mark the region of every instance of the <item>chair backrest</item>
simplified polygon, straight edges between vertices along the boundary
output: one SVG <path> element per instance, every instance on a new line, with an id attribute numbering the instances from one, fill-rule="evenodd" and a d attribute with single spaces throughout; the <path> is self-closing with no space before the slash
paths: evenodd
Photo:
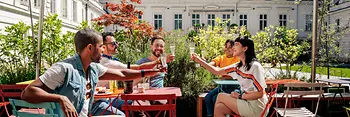
<path id="1" fill-rule="evenodd" d="M 265 117 L 265 115 L 268 109 L 269 110 L 271 106 L 272 105 L 276 95 L 277 94 L 278 84 L 273 84 L 273 86 L 272 84 L 268 93 L 267 91 L 268 101 L 268 102 L 265 107 L 260 117 Z"/>
<path id="2" fill-rule="evenodd" d="M 13 108 L 13 114 L 18 117 L 18 116 L 23 117 L 64 117 L 63 111 L 61 109 L 59 104 L 58 103 L 50 102 L 46 102 L 35 104 L 29 103 L 25 101 L 21 100 L 13 99 L 9 99 L 10 102 Z M 17 111 L 16 106 L 22 107 L 33 108 L 43 108 L 47 111 L 46 112 L 45 114 L 41 114 L 26 112 Z"/>
<path id="3" fill-rule="evenodd" d="M 21 96 L 22 91 L 27 87 L 27 84 L 23 84 L 25 85 L 0 85 L 0 93 L 1 101 L 2 103 L 6 103 L 5 99 L 6 98 L 20 98 Z M 7 116 L 11 116 L 10 115 L 8 111 L 7 106 L 6 104 L 4 105 Z"/>
<path id="4" fill-rule="evenodd" d="M 310 95 L 318 95 L 318 99 L 316 108 L 315 113 L 316 116 L 319 104 L 320 99 L 322 96 L 324 92 L 323 87 L 327 84 L 321 83 L 287 83 L 283 86 L 287 87 L 287 90 L 283 92 L 286 97 L 285 109 L 286 110 L 288 103 L 289 94 L 290 95 L 299 95 L 301 99 L 303 97 L 301 96 Z M 295 90 L 292 88 L 309 88 L 309 90 Z M 316 90 L 317 86 L 319 90 Z M 283 116 L 284 114 L 285 116 L 285 111 L 284 112 Z"/>
<path id="5" fill-rule="evenodd" d="M 176 115 L 176 104 L 174 100 L 176 100 L 176 95 L 174 94 L 146 94 L 142 95 L 134 94 L 122 94 L 121 97 L 124 101 L 131 100 L 137 101 L 138 103 L 138 105 L 129 105 L 126 103 L 122 106 L 122 110 L 125 110 L 125 112 L 143 110 L 147 116 L 151 116 L 146 112 L 149 111 L 159 111 L 157 115 L 154 117 L 158 117 L 159 116 L 161 111 L 169 111 L 169 117 L 173 116 L 175 117 Z M 139 101 L 140 100 L 154 100 L 152 101 L 161 100 L 167 100 L 167 104 L 159 105 L 143 105 L 138 102 Z M 130 117 L 129 113 L 126 113 L 126 117 Z"/>

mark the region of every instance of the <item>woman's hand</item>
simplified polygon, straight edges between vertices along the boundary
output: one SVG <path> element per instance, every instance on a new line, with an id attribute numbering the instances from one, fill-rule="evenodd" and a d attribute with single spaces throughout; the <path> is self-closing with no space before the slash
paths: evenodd
<path id="1" fill-rule="evenodd" d="M 238 98 L 240 94 L 234 91 L 231 92 L 231 97 L 234 98 L 238 99 Z"/>
<path id="2" fill-rule="evenodd" d="M 199 60 L 200 59 L 201 59 L 197 54 L 193 53 L 191 57 L 191 58 L 193 61 L 198 62 Z"/>

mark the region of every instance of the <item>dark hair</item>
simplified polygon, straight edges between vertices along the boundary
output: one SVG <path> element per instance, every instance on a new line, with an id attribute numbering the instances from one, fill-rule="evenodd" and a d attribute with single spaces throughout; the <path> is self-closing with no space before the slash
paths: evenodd
<path id="1" fill-rule="evenodd" d="M 114 38 L 114 33 L 110 32 L 104 32 L 103 34 L 102 32 L 103 42 L 105 44 L 107 40 L 107 36 L 113 36 Z"/>
<path id="2" fill-rule="evenodd" d="M 76 51 L 79 53 L 89 44 L 96 45 L 96 44 L 98 41 L 98 37 L 102 35 L 98 32 L 92 29 L 86 28 L 81 30 L 80 30 L 75 34 L 74 41 L 76 47 Z"/>
<path id="3" fill-rule="evenodd" d="M 234 42 L 236 41 L 230 39 L 226 40 L 225 45 L 226 48 L 226 44 L 229 43 L 230 43 L 231 47 L 235 46 L 234 45 Z"/>
<path id="4" fill-rule="evenodd" d="M 254 47 L 254 43 L 253 40 L 250 39 L 246 36 L 242 37 L 239 37 L 235 39 L 235 42 L 239 42 L 243 47 L 247 47 L 247 50 L 245 52 L 245 61 L 246 65 L 243 67 L 246 67 L 247 70 L 251 70 L 250 69 L 252 65 L 253 61 L 256 61 L 256 55 L 254 49 L 255 51 Z M 241 60 L 238 65 L 237 68 L 238 66 L 238 68 L 243 66 L 242 60 Z"/>
<path id="5" fill-rule="evenodd" d="M 165 41 L 163 37 L 159 36 L 155 36 L 151 38 L 151 44 L 153 44 L 155 40 L 159 39 Z"/>

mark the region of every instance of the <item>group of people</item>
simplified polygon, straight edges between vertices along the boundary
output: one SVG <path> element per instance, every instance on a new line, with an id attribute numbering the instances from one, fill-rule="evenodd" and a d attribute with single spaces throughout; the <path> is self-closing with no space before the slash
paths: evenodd
<path id="1" fill-rule="evenodd" d="M 151 56 L 141 59 L 134 65 L 130 65 L 130 69 L 127 69 L 127 65 L 122 63 L 116 58 L 112 57 L 117 53 L 118 42 L 115 39 L 113 33 L 105 33 L 101 34 L 95 30 L 86 28 L 75 33 L 74 41 L 77 54 L 53 65 L 42 75 L 28 86 L 22 93 L 22 99 L 30 103 L 51 102 L 56 102 L 60 104 L 63 112 L 68 117 L 84 117 L 92 115 L 100 115 L 104 110 L 108 110 L 103 114 L 112 114 L 111 112 L 117 112 L 116 114 L 125 116 L 123 111 L 119 110 L 124 103 L 132 103 L 131 101 L 125 102 L 118 98 L 112 100 L 116 100 L 112 108 L 107 108 L 110 102 L 104 99 L 94 100 L 95 88 L 104 80 L 115 80 L 128 81 L 132 80 L 137 83 L 144 77 L 149 77 L 150 87 L 163 87 L 164 73 L 162 67 L 158 67 L 159 63 L 159 58 L 164 52 L 165 42 L 163 38 L 159 36 L 152 37 L 150 47 L 152 52 Z M 214 59 L 210 64 L 195 54 L 192 54 L 191 59 L 200 64 L 209 71 L 216 75 L 221 76 L 222 79 L 230 79 L 234 78 L 238 80 L 240 86 L 223 86 L 223 89 L 216 88 L 209 93 L 205 99 L 207 107 L 208 116 L 224 117 L 228 114 L 235 113 L 242 116 L 253 117 L 260 116 L 267 102 L 267 98 L 265 94 L 266 82 L 265 84 L 263 68 L 260 63 L 256 60 L 253 41 L 246 37 L 240 37 L 234 40 L 227 40 L 224 49 L 225 54 Z M 175 56 L 171 54 L 167 56 L 166 62 L 172 62 Z M 220 93 L 222 89 L 226 93 Z"/>

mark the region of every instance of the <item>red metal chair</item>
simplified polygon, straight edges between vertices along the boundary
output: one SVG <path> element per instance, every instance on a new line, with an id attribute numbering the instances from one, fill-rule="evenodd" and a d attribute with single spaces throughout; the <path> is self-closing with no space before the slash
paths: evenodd
<path id="1" fill-rule="evenodd" d="M 137 105 L 129 105 L 126 103 L 122 106 L 122 110 L 125 110 L 126 114 L 126 117 L 130 117 L 129 112 L 130 111 L 144 111 L 146 115 L 146 116 L 151 117 L 147 111 L 159 111 L 155 117 L 158 117 L 162 111 L 167 112 L 165 111 L 169 111 L 169 117 L 176 117 L 176 95 L 174 94 L 141 94 L 143 95 L 137 94 L 123 94 L 122 93 L 121 98 L 127 102 L 127 100 L 133 100 L 137 102 L 139 104 Z M 167 100 L 167 103 L 162 105 L 144 105 L 138 102 L 138 100 L 154 100 L 152 101 L 161 100 Z"/>
<path id="2" fill-rule="evenodd" d="M 5 101 L 5 97 L 10 98 L 20 98 L 21 96 L 22 91 L 27 87 L 27 84 L 22 84 L 24 85 L 0 85 L 0 96 L 1 98 L 0 107 L 4 107 L 4 109 L 0 112 L 0 116 L 1 115 L 6 111 L 7 116 L 10 116 L 9 111 L 8 113 L 7 105 L 11 103 L 7 101 Z M 19 91 L 14 91 L 17 90 Z"/>
<path id="3" fill-rule="evenodd" d="M 260 117 L 265 117 L 266 112 L 267 112 L 273 103 L 273 102 L 275 98 L 276 92 L 277 94 L 278 84 L 273 84 L 273 86 L 272 84 L 270 88 L 269 86 L 269 92 L 267 93 L 268 97 L 268 102 L 265 107 Z M 239 115 L 235 114 L 231 114 L 231 116 L 236 117 L 242 117 Z"/>

